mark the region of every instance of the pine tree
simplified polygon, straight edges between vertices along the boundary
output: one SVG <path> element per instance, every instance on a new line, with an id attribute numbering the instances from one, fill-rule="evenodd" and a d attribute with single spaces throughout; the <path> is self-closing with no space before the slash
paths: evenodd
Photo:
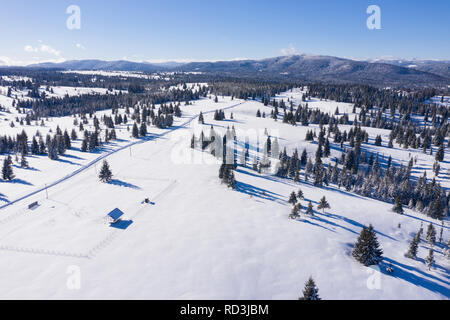
<path id="1" fill-rule="evenodd" d="M 289 203 L 293 205 L 294 205 L 298 202 L 295 192 L 292 192 L 290 195 L 288 202 Z"/>
<path id="2" fill-rule="evenodd" d="M 229 174 L 228 184 L 228 188 L 230 188 L 234 190 L 236 189 L 236 183 L 234 173 L 232 170 L 230 176 Z"/>
<path id="3" fill-rule="evenodd" d="M 71 148 L 71 140 L 69 135 L 66 129 L 64 132 L 63 139 L 63 143 L 65 151 L 66 150 L 70 150 Z"/>
<path id="4" fill-rule="evenodd" d="M 105 160 L 104 159 L 102 167 L 100 171 L 99 178 L 101 182 L 108 183 L 112 181 L 112 177 L 113 175 L 110 169 L 108 162 Z"/>
<path id="5" fill-rule="evenodd" d="M 40 153 L 39 150 L 39 145 L 36 139 L 36 137 L 33 137 L 31 147 L 31 153 L 34 155 L 38 155 Z"/>
<path id="6" fill-rule="evenodd" d="M 329 141 L 330 140 L 326 139 L 324 147 L 323 154 L 325 157 L 329 157 L 331 152 L 330 150 L 330 146 Z"/>
<path id="7" fill-rule="evenodd" d="M 300 300 L 321 300 L 318 294 L 318 290 L 319 291 L 312 277 L 311 276 L 307 282 L 306 281 L 305 287 L 303 291 L 303 296 L 298 299 Z"/>
<path id="8" fill-rule="evenodd" d="M 78 139 L 75 129 L 72 129 L 71 134 L 71 140 L 74 141 Z"/>
<path id="9" fill-rule="evenodd" d="M 436 241 L 436 231 L 432 223 L 430 223 L 427 229 L 426 238 L 426 239 L 430 244 L 434 245 Z"/>
<path id="10" fill-rule="evenodd" d="M 440 197 L 437 197 L 433 202 L 430 207 L 429 210 L 428 215 L 434 219 L 442 219 L 443 217 L 443 210 L 441 201 Z"/>
<path id="11" fill-rule="evenodd" d="M 300 180 L 300 174 L 299 170 L 297 170 L 295 171 L 294 182 L 299 182 Z"/>
<path id="12" fill-rule="evenodd" d="M 147 134 L 147 126 L 145 122 L 143 121 L 141 124 L 140 128 L 139 129 L 139 134 L 141 137 L 145 137 Z"/>
<path id="13" fill-rule="evenodd" d="M 300 216 L 300 212 L 302 207 L 300 203 L 298 203 L 294 205 L 290 215 L 288 216 L 292 219 L 295 219 L 299 217 Z"/>
<path id="14" fill-rule="evenodd" d="M 437 152 L 436 153 L 435 157 L 436 161 L 442 162 L 444 159 L 444 143 L 441 143 Z"/>
<path id="15" fill-rule="evenodd" d="M 3 163 L 2 174 L 3 180 L 10 181 L 14 179 L 14 175 L 12 165 L 12 160 L 11 156 L 7 155 L 9 156 L 5 158 Z"/>
<path id="16" fill-rule="evenodd" d="M 23 168 L 28 168 L 29 166 L 28 162 L 26 158 L 25 154 L 22 153 L 21 158 L 20 166 Z"/>
<path id="17" fill-rule="evenodd" d="M 408 251 L 406 254 L 407 257 L 413 259 L 415 259 L 417 255 L 419 240 L 418 235 L 420 234 L 416 234 L 416 236 L 411 240 Z"/>
<path id="18" fill-rule="evenodd" d="M 434 257 L 433 251 L 432 247 L 429 251 L 429 253 L 425 260 L 428 270 L 430 270 L 432 269 L 435 262 Z"/>
<path id="19" fill-rule="evenodd" d="M 82 139 L 81 152 L 87 152 L 88 146 L 88 141 L 87 137 L 84 137 L 83 141 Z"/>
<path id="20" fill-rule="evenodd" d="M 381 135 L 377 135 L 375 141 L 375 146 L 381 146 L 382 144 L 382 140 Z"/>
<path id="21" fill-rule="evenodd" d="M 306 213 L 310 215 L 314 215 L 313 206 L 311 202 L 310 200 L 307 208 Z"/>
<path id="22" fill-rule="evenodd" d="M 450 260 L 450 241 L 449 239 L 446 246 L 446 250 L 445 255 L 447 258 L 448 259 Z"/>
<path id="23" fill-rule="evenodd" d="M 201 111 L 199 116 L 198 123 L 200 124 L 204 124 L 204 119 L 203 114 Z"/>
<path id="24" fill-rule="evenodd" d="M 399 214 L 403 214 L 402 198 L 401 195 L 398 195 L 395 200 L 395 204 L 392 210 L 397 213 Z"/>
<path id="25" fill-rule="evenodd" d="M 191 140 L 191 144 L 190 145 L 191 149 L 195 149 L 195 136 L 193 133 Z"/>
<path id="26" fill-rule="evenodd" d="M 136 122 L 135 122 L 132 129 L 132 137 L 134 138 L 138 138 L 139 136 L 139 130 Z"/>
<path id="27" fill-rule="evenodd" d="M 304 199 L 304 195 L 302 190 L 300 188 L 297 193 L 297 197 L 299 200 L 303 200 Z"/>
<path id="28" fill-rule="evenodd" d="M 374 231 L 372 225 L 371 224 L 368 228 L 364 226 L 358 238 L 354 248 L 352 252 L 352 256 L 359 262 L 366 266 L 374 265 L 378 265 L 382 259 L 382 255 L 383 251 L 381 249 Z"/>
<path id="29" fill-rule="evenodd" d="M 330 207 L 330 206 L 328 202 L 327 201 L 325 196 L 323 196 L 319 202 L 319 204 L 317 208 L 320 210 L 322 209 L 324 214 L 325 209 L 331 208 Z"/>

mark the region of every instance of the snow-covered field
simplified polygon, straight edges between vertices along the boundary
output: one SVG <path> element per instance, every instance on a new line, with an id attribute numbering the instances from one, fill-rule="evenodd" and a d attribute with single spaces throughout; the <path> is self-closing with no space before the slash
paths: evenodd
<path id="1" fill-rule="evenodd" d="M 440 106 L 444 106 L 449 107 L 450 105 L 450 97 L 448 96 L 436 96 L 428 100 L 428 103 L 432 103 L 437 105 Z"/>
<path id="2" fill-rule="evenodd" d="M 193 132 L 198 137 L 202 129 L 207 137 L 211 126 L 224 133 L 228 127 L 235 126 L 240 142 L 248 135 L 253 147 L 266 128 L 289 151 L 306 149 L 313 158 L 318 145 L 305 141 L 306 130 L 319 130 L 317 125 L 295 127 L 269 118 L 256 118 L 256 110 L 270 114 L 271 108 L 258 102 L 219 97 L 219 103 L 214 103 L 213 98 L 194 101 L 192 106 L 182 106 L 183 116 L 175 119 L 173 128 L 166 130 L 151 128 L 147 139 L 133 140 L 125 124 L 116 128 L 118 140 L 105 146 L 96 153 L 81 153 L 79 140 L 59 161 L 52 161 L 44 156 L 29 157 L 30 169 L 13 168 L 17 179 L 11 183 L 0 181 L 0 206 L 6 204 L 62 179 L 58 184 L 0 210 L 0 269 L 0 298 L 87 299 L 297 299 L 308 276 L 313 276 L 322 299 L 450 299 L 449 260 L 445 258 L 440 245 L 435 246 L 435 269 L 429 271 L 424 263 L 429 247 L 425 241 L 421 243 L 417 261 L 404 257 L 411 239 L 423 223 L 425 229 L 431 221 L 439 231 L 440 222 L 405 208 L 405 215 L 393 214 L 391 204 L 363 197 L 331 186 L 318 189 L 308 183 L 289 180 L 239 167 L 236 172 L 237 190 L 233 192 L 218 180 L 219 165 L 210 154 L 189 148 Z M 386 147 L 390 131 L 364 127 L 370 135 L 370 144 L 363 147 L 386 157 L 391 155 L 394 163 L 406 165 L 411 157 L 419 157 L 412 174 L 421 175 L 426 168 L 428 177 L 432 177 L 434 157 L 417 150 Z M 350 253 L 362 226 L 373 224 L 384 253 L 384 261 L 380 268 L 366 268 L 353 259 Z M 72 130 L 73 117 L 51 118 L 43 127 L 35 125 L 11 128 L 9 124 L 18 114 L 1 112 L 0 135 L 20 133 L 24 128 L 30 138 L 38 129 L 43 135 L 57 127 Z M 287 203 L 289 194 L 301 188 L 305 195 L 304 206 L 310 200 L 315 208 L 322 195 L 328 199 L 332 209 L 296 221 L 288 218 L 292 206 Z M 308 102 L 309 107 L 332 113 L 339 107 L 340 114 L 347 113 L 352 120 L 352 105 L 314 99 Z M 97 177 L 100 165 L 95 160 L 106 156 L 114 175 L 112 184 L 102 184 Z M 105 221 L 105 215 L 116 207 L 126 213 L 119 228 L 111 228 Z M 449 188 L 450 157 L 447 153 L 437 180 L 444 188 Z M 302 92 L 297 89 L 277 96 L 287 102 L 288 98 L 298 105 L 301 101 Z M 213 112 L 224 108 L 227 121 L 213 121 Z M 383 147 L 376 147 L 372 143 L 376 135 L 383 135 Z M 79 275 L 80 287 L 75 290 L 70 283 Z M 0 95 L 0 104 L 9 106 L 10 99 Z M 197 117 L 202 110 L 206 124 L 198 124 Z M 28 210 L 27 205 L 39 201 L 39 208 Z M 391 262 L 395 273 L 386 273 L 386 267 Z M 446 224 L 443 238 L 448 240 L 449 230 Z M 332 149 L 331 158 L 340 156 L 340 152 Z M 97 117 L 112 113 L 108 111 L 97 112 Z M 144 198 L 149 198 L 153 204 L 142 204 Z"/>

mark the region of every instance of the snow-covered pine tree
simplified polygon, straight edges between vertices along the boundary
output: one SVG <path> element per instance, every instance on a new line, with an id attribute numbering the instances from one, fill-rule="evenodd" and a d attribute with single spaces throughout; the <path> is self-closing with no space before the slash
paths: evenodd
<path id="1" fill-rule="evenodd" d="M 204 123 L 204 117 L 202 112 L 200 112 L 199 119 L 198 118 L 198 123 L 203 125 Z"/>
<path id="2" fill-rule="evenodd" d="M 311 276 L 307 282 L 306 281 L 305 287 L 303 291 L 303 296 L 298 299 L 300 300 L 321 300 L 318 294 L 319 290 Z"/>
<path id="3" fill-rule="evenodd" d="M 442 203 L 440 197 L 438 196 L 432 203 L 428 211 L 428 215 L 434 219 L 442 219 L 443 217 L 443 212 Z"/>
<path id="4" fill-rule="evenodd" d="M 99 174 L 99 178 L 101 182 L 108 183 L 112 181 L 112 177 L 113 175 L 110 169 L 108 162 L 105 160 L 104 159 L 102 167 Z"/>
<path id="5" fill-rule="evenodd" d="M 297 196 L 298 200 L 302 200 L 304 199 L 304 195 L 302 190 L 300 188 L 297 193 Z"/>
<path id="6" fill-rule="evenodd" d="M 313 205 L 312 204 L 310 200 L 307 208 L 306 213 L 312 216 L 314 215 Z"/>
<path id="7" fill-rule="evenodd" d="M 441 143 L 437 152 L 436 153 L 435 157 L 436 161 L 442 162 L 444 159 L 445 152 L 444 149 L 444 143 Z"/>
<path id="8" fill-rule="evenodd" d="M 298 170 L 295 171 L 294 182 L 299 182 L 300 180 L 300 171 Z"/>
<path id="9" fill-rule="evenodd" d="M 371 224 L 368 228 L 364 226 L 358 238 L 354 248 L 352 252 L 352 256 L 359 262 L 366 266 L 374 265 L 378 265 L 382 259 L 382 254 L 383 252 L 379 244 L 375 233 Z"/>
<path id="10" fill-rule="evenodd" d="M 300 203 L 298 203 L 294 205 L 290 215 L 288 216 L 292 219 L 295 219 L 299 217 L 300 215 L 301 209 L 302 207 Z"/>
<path id="11" fill-rule="evenodd" d="M 12 159 L 10 155 L 8 155 L 4 160 L 3 162 L 2 175 L 3 180 L 10 181 L 14 179 L 14 175 L 12 165 Z"/>
<path id="12" fill-rule="evenodd" d="M 401 195 L 398 195 L 395 200 L 395 204 L 392 210 L 397 213 L 399 214 L 403 214 L 402 198 Z"/>
<path id="13" fill-rule="evenodd" d="M 432 223 L 430 223 L 427 229 L 426 238 L 426 239 L 430 244 L 434 245 L 436 241 L 436 231 Z"/>
<path id="14" fill-rule="evenodd" d="M 323 214 L 325 210 L 326 209 L 330 208 L 330 206 L 328 202 L 327 201 L 325 196 L 323 196 L 320 200 L 317 208 L 320 210 L 323 210 Z"/>
<path id="15" fill-rule="evenodd" d="M 419 241 L 418 236 L 418 234 L 416 234 L 416 236 L 412 239 L 410 243 L 409 248 L 406 254 L 406 257 L 413 259 L 415 259 L 417 255 Z"/>
<path id="16" fill-rule="evenodd" d="M 237 189 L 236 188 L 236 184 L 235 177 L 233 170 L 231 170 L 231 174 L 229 176 L 228 180 L 228 184 L 227 186 L 233 190 Z"/>
<path id="17" fill-rule="evenodd" d="M 33 137 L 31 147 L 31 153 L 34 155 L 38 155 L 39 153 L 39 145 L 36 139 L 36 137 Z"/>
<path id="18" fill-rule="evenodd" d="M 134 138 L 138 138 L 139 136 L 139 130 L 136 122 L 135 122 L 132 128 L 132 137 Z"/>
<path id="19" fill-rule="evenodd" d="M 450 260 L 450 238 L 447 243 L 445 251 L 445 256 L 448 257 L 446 258 Z"/>
<path id="20" fill-rule="evenodd" d="M 23 168 L 28 168 L 29 166 L 28 162 L 26 158 L 25 154 L 22 153 L 21 158 L 20 166 Z"/>
<path id="21" fill-rule="evenodd" d="M 290 196 L 288 202 L 289 203 L 293 205 L 294 205 L 298 202 L 297 197 L 294 191 L 290 194 Z"/>
<path id="22" fill-rule="evenodd" d="M 139 135 L 143 137 L 145 137 L 147 134 L 147 126 L 145 122 L 143 121 L 141 124 L 141 125 L 139 129 Z"/>
<path id="23" fill-rule="evenodd" d="M 428 270 L 431 270 L 433 267 L 435 262 L 434 257 L 434 250 L 431 248 L 430 247 L 429 253 L 425 260 Z"/>

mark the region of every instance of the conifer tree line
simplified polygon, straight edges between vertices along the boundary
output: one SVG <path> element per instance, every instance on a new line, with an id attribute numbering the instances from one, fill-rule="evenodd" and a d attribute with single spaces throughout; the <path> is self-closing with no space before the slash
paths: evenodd
<path id="1" fill-rule="evenodd" d="M 325 185 L 333 184 L 348 191 L 387 202 L 396 202 L 393 211 L 402 214 L 404 206 L 426 214 L 436 219 L 443 219 L 449 213 L 450 191 L 446 192 L 434 178 L 428 180 L 426 173 L 417 179 L 411 178 L 411 173 L 415 163 L 414 158 L 410 158 L 407 166 L 394 166 L 390 157 L 386 159 L 363 150 L 363 145 L 368 139 L 367 133 L 360 126 L 354 127 L 340 135 L 334 126 L 320 126 L 318 137 L 314 137 L 314 133 L 308 130 L 306 139 L 317 139 L 318 145 L 314 159 L 304 149 L 301 156 L 296 148 L 292 155 L 288 155 L 285 148 L 281 153 L 277 176 L 291 178 L 298 182 L 303 175 L 304 181 L 311 181 L 314 186 L 321 187 Z M 328 164 L 324 164 L 322 159 L 329 157 L 331 143 L 341 143 L 347 140 L 350 148 L 341 148 L 342 152 L 340 157 L 330 160 Z M 334 139 L 331 139 L 334 131 Z"/>
<path id="2" fill-rule="evenodd" d="M 93 152 L 101 145 L 117 139 L 116 126 L 128 124 L 130 121 L 134 121 L 132 136 L 136 138 L 145 136 L 148 132 L 148 126 L 154 125 L 155 127 L 162 128 L 170 127 L 173 125 L 174 117 L 181 117 L 182 114 L 180 106 L 180 102 L 176 104 L 172 103 L 167 104 L 163 104 L 156 110 L 155 104 L 147 105 L 138 104 L 132 108 L 125 108 L 125 112 L 122 116 L 118 108 L 112 110 L 110 116 L 104 114 L 99 120 L 93 112 L 74 115 L 74 129 L 69 133 L 66 129 L 63 133 L 59 127 L 56 128 L 56 133 L 52 134 L 51 129 L 48 135 L 43 138 L 38 129 L 30 142 L 24 129 L 20 134 L 14 136 L 4 136 L 0 135 L 0 154 L 19 153 L 26 156 L 30 153 L 34 155 L 43 155 L 47 154 L 50 159 L 55 160 L 67 150 L 71 148 L 71 141 L 79 139 L 75 126 L 82 135 L 81 152 Z M 93 127 L 93 131 L 84 130 L 86 126 L 90 121 Z M 45 120 L 41 119 L 41 126 L 44 126 Z M 100 123 L 103 123 L 105 129 L 101 129 Z M 17 123 L 22 120 L 16 119 Z"/>

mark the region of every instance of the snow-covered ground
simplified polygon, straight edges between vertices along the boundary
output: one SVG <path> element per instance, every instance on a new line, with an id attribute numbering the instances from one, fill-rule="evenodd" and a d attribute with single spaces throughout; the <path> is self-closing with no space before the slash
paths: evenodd
<path id="1" fill-rule="evenodd" d="M 449 107 L 450 105 L 450 96 L 436 96 L 434 97 L 433 97 L 426 102 L 431 103 L 438 105 L 439 106 L 444 106 Z"/>
<path id="2" fill-rule="evenodd" d="M 86 169 L 47 190 L 0 210 L 0 259 L 6 263 L 0 263 L 0 298 L 95 299 L 297 299 L 306 280 L 312 275 L 323 299 L 450 299 L 449 260 L 445 258 L 440 245 L 435 246 L 435 269 L 429 271 L 423 262 L 429 250 L 426 242 L 421 243 L 417 261 L 404 257 L 411 239 L 423 223 L 425 229 L 431 221 L 439 232 L 440 223 L 405 207 L 405 215 L 399 215 L 391 212 L 392 204 L 370 199 L 341 190 L 334 186 L 319 189 L 305 182 L 297 183 L 240 167 L 236 171 L 237 191 L 231 191 L 218 180 L 219 163 L 205 152 L 190 149 L 190 137 L 203 131 L 208 136 L 211 126 L 224 133 L 227 127 L 235 126 L 240 142 L 248 136 L 254 148 L 258 135 L 261 143 L 264 130 L 279 138 L 280 145 L 290 151 L 307 149 L 309 155 L 313 157 L 318 145 L 304 141 L 307 130 L 318 130 L 318 126 L 296 127 L 268 118 L 256 118 L 256 110 L 270 114 L 271 108 L 258 102 L 219 97 L 219 103 L 214 103 L 213 98 L 195 101 L 190 107 L 182 105 L 183 117 L 177 118 L 171 130 L 150 129 L 148 138 L 139 143 L 132 139 L 124 124 L 116 129 L 119 140 L 107 145 L 96 153 L 79 152 L 80 141 L 57 162 L 44 157 L 29 157 L 30 169 L 13 168 L 17 179 L 14 183 L 0 182 L 0 205 L 15 200 L 82 168 Z M 362 147 L 386 156 L 391 155 L 395 164 L 407 164 L 410 155 L 419 157 L 413 173 L 421 176 L 424 168 L 432 178 L 433 157 L 416 150 L 386 147 L 389 131 L 364 127 L 370 135 L 370 144 Z M 363 225 L 373 224 L 384 253 L 384 261 L 380 269 L 364 267 L 353 259 L 350 252 Z M 291 208 L 287 202 L 289 194 L 301 188 L 305 195 L 304 206 L 310 200 L 315 206 L 323 195 L 328 199 L 332 209 L 296 221 L 288 218 Z M 30 137 L 38 129 L 44 136 L 51 129 L 72 129 L 73 117 L 51 118 L 43 128 L 35 125 L 11 128 L 9 124 L 16 115 L 3 112 L 0 116 L 0 135 L 18 133 L 24 128 Z M 352 119 L 352 105 L 314 99 L 307 102 L 310 107 L 333 113 L 338 105 L 341 114 L 348 113 Z M 99 183 L 97 176 L 101 162 L 90 166 L 92 161 L 107 154 L 114 176 L 112 184 Z M 111 228 L 105 221 L 106 214 L 116 207 L 125 212 L 121 228 Z M 444 188 L 450 188 L 448 172 L 450 157 L 447 153 L 438 179 Z M 294 90 L 276 98 L 300 103 L 302 92 Z M 227 121 L 213 121 L 213 111 L 224 108 Z M 375 147 L 372 142 L 379 133 L 383 138 L 383 147 Z M 205 124 L 200 126 L 196 118 L 200 111 L 204 112 Z M 28 210 L 27 205 L 39 201 L 39 208 Z M 79 276 L 80 288 L 74 290 L 72 283 Z M 391 262 L 395 273 L 386 273 L 386 267 Z M 449 230 L 446 224 L 443 238 L 448 240 Z M 107 111 L 97 112 L 97 117 L 111 113 Z M 148 197 L 154 204 L 141 204 Z M 341 154 L 332 149 L 332 158 Z"/>
<path id="3" fill-rule="evenodd" d="M 53 86 L 49 87 L 45 86 L 41 86 L 39 89 L 39 94 L 45 93 L 47 98 L 61 98 L 67 96 L 78 96 L 90 94 L 98 94 L 102 95 L 109 94 L 116 94 L 120 92 L 120 90 L 114 90 L 110 91 L 106 88 L 75 87 L 59 86 Z M 11 97 L 7 97 L 8 87 L 0 86 L 0 105 L 7 107 L 11 107 L 14 99 L 21 100 L 32 100 L 32 98 L 28 97 L 28 90 L 24 89 L 25 90 L 11 89 Z"/>

